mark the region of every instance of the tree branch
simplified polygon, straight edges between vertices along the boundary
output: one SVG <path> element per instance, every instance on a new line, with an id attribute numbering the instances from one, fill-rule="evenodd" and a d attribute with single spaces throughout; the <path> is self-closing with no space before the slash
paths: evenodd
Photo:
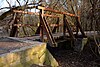
<path id="1" fill-rule="evenodd" d="M 8 3 L 8 4 L 11 9 L 11 5 L 8 0 L 5 1 Z"/>
<path id="2" fill-rule="evenodd" d="M 19 1 L 20 0 L 16 0 L 18 3 L 20 7 L 21 5 Z"/>
<path id="3" fill-rule="evenodd" d="M 2 7 L 4 8 L 0 8 L 0 10 L 5 9 L 10 9 L 10 7 Z"/>

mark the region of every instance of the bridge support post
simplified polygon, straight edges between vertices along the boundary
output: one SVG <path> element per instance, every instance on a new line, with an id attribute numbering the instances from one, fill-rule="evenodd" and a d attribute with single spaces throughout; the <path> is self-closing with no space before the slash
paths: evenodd
<path id="1" fill-rule="evenodd" d="M 58 26 L 55 26 L 52 31 L 52 33 L 55 33 L 58 28 L 59 30 L 59 17 L 58 16 L 56 24 L 58 25 Z"/>
<path id="2" fill-rule="evenodd" d="M 44 36 L 42 35 L 44 35 L 43 30 L 42 19 L 41 17 L 40 19 L 40 39 L 43 43 L 44 40 Z M 41 14 L 43 18 L 44 11 L 42 10 L 40 10 L 40 16 Z"/>
<path id="3" fill-rule="evenodd" d="M 70 26 L 67 20 L 65 15 L 63 15 L 63 36 L 65 36 L 66 31 L 66 27 L 67 29 L 69 34 L 72 39 L 76 39 L 75 38 L 72 31 Z"/>
<path id="4" fill-rule="evenodd" d="M 76 29 L 77 27 L 76 31 L 76 35 L 78 35 L 78 34 L 79 28 L 81 33 L 82 33 L 83 37 L 85 37 L 85 34 L 78 20 L 78 17 L 76 17 Z"/>
<path id="5" fill-rule="evenodd" d="M 52 33 L 49 26 L 48 25 L 45 19 L 45 17 L 42 17 L 41 13 L 40 12 L 40 16 L 39 16 L 41 20 L 41 24 L 43 28 L 43 29 L 42 33 L 43 31 L 46 33 L 47 38 L 49 42 L 52 47 L 57 47 L 57 45 L 54 38 L 53 37 Z M 42 35 L 43 35 L 44 34 L 42 34 Z"/>
<path id="6" fill-rule="evenodd" d="M 43 31 L 43 27 L 41 23 L 41 18 L 40 20 L 40 39 L 43 43 L 44 40 L 43 33 L 44 35 Z"/>
<path id="7" fill-rule="evenodd" d="M 66 32 L 66 20 L 65 22 L 66 18 L 65 13 L 63 16 L 63 36 L 65 36 Z"/>
<path id="8" fill-rule="evenodd" d="M 14 26 L 14 24 L 18 24 L 18 20 L 17 22 L 18 17 L 15 12 L 15 15 L 13 19 L 14 20 L 11 31 L 10 32 L 10 37 L 15 37 L 15 36 L 17 32 L 18 27 L 16 26 Z"/>

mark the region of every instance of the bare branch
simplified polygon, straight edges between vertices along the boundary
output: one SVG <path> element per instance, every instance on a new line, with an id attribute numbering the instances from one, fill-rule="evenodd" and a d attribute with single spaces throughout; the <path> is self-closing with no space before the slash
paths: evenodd
<path id="1" fill-rule="evenodd" d="M 8 0 L 5 1 L 9 4 L 9 6 L 11 9 L 11 5 Z"/>
<path id="2" fill-rule="evenodd" d="M 16 0 L 18 3 L 20 7 L 21 5 L 19 1 L 20 0 Z"/>
<path id="3" fill-rule="evenodd" d="M 5 9 L 11 9 L 11 7 L 2 7 L 4 8 L 0 8 L 0 10 Z"/>
<path id="4" fill-rule="evenodd" d="M 27 0 L 23 0 L 27 3 L 24 5 L 27 5 L 29 1 L 30 0 L 25 1 Z"/>

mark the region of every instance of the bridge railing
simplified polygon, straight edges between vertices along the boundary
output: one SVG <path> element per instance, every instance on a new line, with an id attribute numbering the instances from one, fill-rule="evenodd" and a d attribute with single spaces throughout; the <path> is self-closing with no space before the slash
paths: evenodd
<path id="1" fill-rule="evenodd" d="M 85 35 L 84 31 L 83 31 L 81 26 L 78 20 L 78 17 L 80 16 L 77 16 L 74 14 L 69 13 L 65 12 L 61 12 L 57 10 L 54 10 L 50 8 L 47 8 L 39 6 L 34 6 L 36 7 L 32 7 L 30 8 L 35 8 L 40 10 L 40 13 L 34 12 L 27 12 L 20 10 L 13 10 L 13 12 L 18 13 L 25 14 L 29 14 L 31 15 L 35 14 L 33 15 L 38 15 L 40 20 L 40 25 L 37 29 L 36 34 L 40 34 L 40 37 L 41 41 L 44 41 L 44 31 L 46 34 L 47 38 L 50 44 L 51 42 L 52 46 L 56 46 L 56 43 L 54 38 L 52 34 L 53 33 L 55 33 L 56 29 L 60 27 L 58 26 L 62 26 L 63 28 L 63 36 L 67 35 L 66 34 L 66 28 L 69 34 L 72 39 L 75 39 L 75 37 L 71 28 L 71 27 L 68 22 L 66 18 L 66 14 L 68 16 L 75 17 L 76 21 L 75 25 L 76 27 L 76 35 L 78 35 L 78 33 L 79 29 L 84 37 Z M 16 22 L 17 17 L 16 17 L 13 25 L 12 28 L 10 36 L 15 36 L 16 31 L 18 27 L 23 26 L 34 26 L 31 24 L 18 24 L 17 20 Z M 63 16 L 63 24 L 59 24 L 59 18 L 61 17 L 54 15 L 45 14 L 44 11 L 50 11 L 56 13 L 64 15 Z M 56 23 L 57 24 L 48 24 L 45 18 L 46 17 L 50 17 L 57 18 L 58 19 Z M 50 28 L 50 26 L 54 26 L 52 31 Z"/>

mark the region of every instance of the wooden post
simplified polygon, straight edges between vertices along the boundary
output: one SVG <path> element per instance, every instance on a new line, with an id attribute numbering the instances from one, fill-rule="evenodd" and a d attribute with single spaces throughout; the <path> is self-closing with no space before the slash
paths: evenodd
<path id="1" fill-rule="evenodd" d="M 79 28 L 84 38 L 85 36 L 85 34 L 78 20 L 78 17 L 76 17 L 76 22 L 77 26 L 76 24 L 77 28 L 77 31 L 76 31 L 78 35 L 78 28 Z"/>
<path id="2" fill-rule="evenodd" d="M 18 20 L 17 15 L 15 15 L 14 22 L 12 26 L 12 28 L 10 32 L 10 37 L 15 37 L 15 36 L 17 32 L 18 27 L 16 26 L 14 26 L 14 24 L 18 24 L 17 20 L 17 18 Z"/>
<path id="3" fill-rule="evenodd" d="M 75 38 L 73 32 L 71 29 L 71 28 L 67 20 L 68 19 L 65 19 L 66 23 L 67 24 L 65 24 L 67 29 L 70 36 L 74 41 Z"/>
<path id="4" fill-rule="evenodd" d="M 67 20 L 65 15 L 63 15 L 63 35 L 64 37 L 66 33 L 66 29 L 67 29 L 69 34 L 72 39 L 76 39 L 75 38 L 73 34 L 73 31 L 72 31 L 70 26 Z"/>
<path id="5" fill-rule="evenodd" d="M 44 31 L 46 34 L 48 40 L 52 47 L 56 47 L 57 45 L 54 38 L 53 37 L 52 33 L 49 26 L 46 21 L 44 16 L 43 18 L 41 14 L 40 13 L 40 17 L 39 15 L 41 22 L 41 24 L 43 28 L 43 29 L 42 33 Z"/>
<path id="6" fill-rule="evenodd" d="M 43 30 L 42 19 L 41 17 L 40 20 L 40 39 L 43 43 L 44 39 L 43 34 L 44 36 Z M 41 14 L 43 18 L 43 12 L 45 11 L 41 10 L 40 11 L 40 16 Z"/>
<path id="7" fill-rule="evenodd" d="M 52 47 L 57 47 L 57 44 L 53 36 L 50 28 L 46 21 L 45 17 L 43 17 L 43 27 L 47 36 L 48 39 L 50 44 L 51 44 Z"/>
<path id="8" fill-rule="evenodd" d="M 79 29 L 78 26 L 78 22 L 76 17 L 76 36 L 78 36 Z"/>
<path id="9" fill-rule="evenodd" d="M 65 36 L 66 32 L 66 20 L 65 22 L 66 18 L 65 13 L 63 16 L 63 36 Z"/>
<path id="10" fill-rule="evenodd" d="M 58 26 L 55 26 L 52 31 L 52 33 L 55 33 L 58 28 L 59 28 L 59 18 L 58 16 L 56 24 L 58 25 Z"/>

